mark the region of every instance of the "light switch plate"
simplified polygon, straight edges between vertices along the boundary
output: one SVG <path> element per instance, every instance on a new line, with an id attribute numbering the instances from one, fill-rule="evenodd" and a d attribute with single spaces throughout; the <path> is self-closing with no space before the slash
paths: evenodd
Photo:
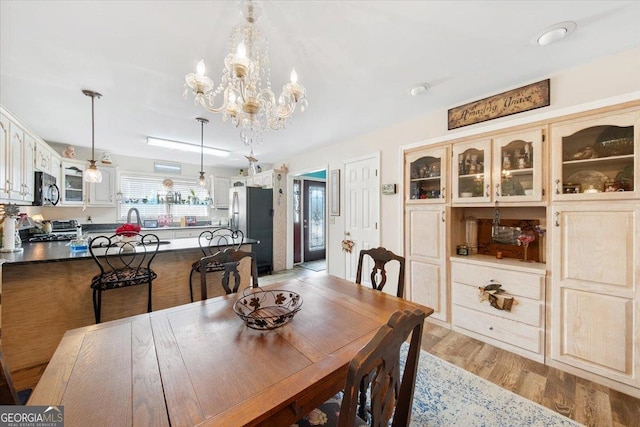
<path id="1" fill-rule="evenodd" d="M 397 194 L 396 193 L 396 184 L 384 184 L 381 186 L 382 190 L 382 194 L 389 195 Z"/>

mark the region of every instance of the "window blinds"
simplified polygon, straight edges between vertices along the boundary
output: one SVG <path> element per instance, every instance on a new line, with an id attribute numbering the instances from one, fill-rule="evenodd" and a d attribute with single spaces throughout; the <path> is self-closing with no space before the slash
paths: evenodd
<path id="1" fill-rule="evenodd" d="M 171 215 L 175 218 L 186 216 L 209 217 L 209 195 L 207 189 L 199 187 L 195 180 L 173 179 L 173 186 L 169 194 L 168 189 L 164 187 L 163 182 L 165 178 L 154 176 L 148 176 L 122 173 L 120 182 L 122 197 L 120 204 L 120 219 L 125 219 L 130 208 L 137 208 L 142 218 L 149 219 L 157 219 L 159 215 Z"/>

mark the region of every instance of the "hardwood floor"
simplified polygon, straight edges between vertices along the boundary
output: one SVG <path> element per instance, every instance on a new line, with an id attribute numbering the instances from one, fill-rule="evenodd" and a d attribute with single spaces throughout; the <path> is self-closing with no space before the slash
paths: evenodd
<path id="1" fill-rule="evenodd" d="M 423 335 L 422 348 L 430 353 L 521 396 L 566 416 L 586 426 L 601 427 L 640 427 L 640 400 L 576 376 L 536 362 L 450 330 L 433 324 L 427 321 Z M 298 268 L 281 273 L 260 277 L 260 284 L 266 284 L 304 275 L 326 274 L 326 272 L 316 272 Z"/>
<path id="2" fill-rule="evenodd" d="M 422 348 L 430 353 L 517 394 L 564 415 L 584 425 L 598 427 L 615 426 L 640 427 L 640 400 L 576 376 L 536 362 L 450 330 L 427 322 L 423 335 Z"/>

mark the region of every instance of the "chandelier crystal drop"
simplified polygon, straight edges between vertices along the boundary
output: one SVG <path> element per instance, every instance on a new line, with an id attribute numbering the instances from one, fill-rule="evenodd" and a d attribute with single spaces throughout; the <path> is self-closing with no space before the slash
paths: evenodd
<path id="1" fill-rule="evenodd" d="M 263 133 L 270 129 L 279 130 L 286 127 L 287 120 L 295 111 L 298 104 L 302 113 L 307 106 L 306 90 L 298 81 L 297 72 L 293 69 L 290 76 L 291 81 L 285 84 L 277 99 L 271 87 L 268 51 L 268 43 L 261 30 L 255 24 L 261 13 L 260 9 L 252 0 L 243 0 L 241 4 L 241 11 L 246 21 L 234 28 L 229 39 L 229 52 L 224 61 L 223 74 L 220 83 L 216 86 L 212 79 L 205 75 L 206 68 L 202 59 L 198 64 L 196 73 L 187 74 L 185 78 L 185 98 L 191 88 L 195 97 L 194 104 L 199 104 L 209 112 L 222 113 L 222 121 L 231 121 L 240 131 L 241 141 L 250 146 L 262 143 Z"/>

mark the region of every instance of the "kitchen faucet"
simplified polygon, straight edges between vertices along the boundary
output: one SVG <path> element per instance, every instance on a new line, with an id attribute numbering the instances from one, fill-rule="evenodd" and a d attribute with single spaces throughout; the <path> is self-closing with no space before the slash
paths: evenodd
<path id="1" fill-rule="evenodd" d="M 130 208 L 127 214 L 127 223 L 131 223 L 131 220 L 132 212 L 135 212 L 137 221 L 137 225 L 141 228 L 142 228 L 142 223 L 140 218 L 140 214 L 137 208 L 133 207 L 131 208 Z"/>

